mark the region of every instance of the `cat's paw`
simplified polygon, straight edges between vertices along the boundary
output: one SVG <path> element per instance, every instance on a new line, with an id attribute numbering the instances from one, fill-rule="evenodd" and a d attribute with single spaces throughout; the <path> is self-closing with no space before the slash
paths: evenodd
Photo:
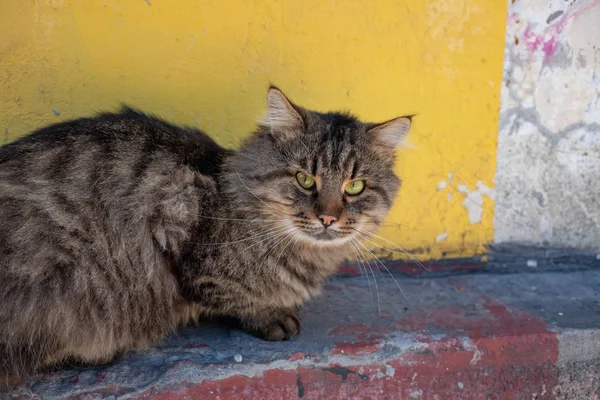
<path id="1" fill-rule="evenodd" d="M 270 315 L 267 317 L 257 317 L 252 322 L 252 327 L 250 330 L 257 336 L 265 340 L 274 341 L 288 340 L 299 333 L 301 329 L 301 322 L 296 312 L 282 311 L 276 315 Z"/>

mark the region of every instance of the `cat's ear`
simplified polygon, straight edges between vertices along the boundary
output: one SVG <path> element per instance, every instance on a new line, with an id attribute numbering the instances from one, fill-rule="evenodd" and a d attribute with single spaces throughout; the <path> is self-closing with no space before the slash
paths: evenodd
<path id="1" fill-rule="evenodd" d="M 369 127 L 368 132 L 373 144 L 378 150 L 386 152 L 392 152 L 402 145 L 404 139 L 410 128 L 412 120 L 412 116 L 403 116 L 390 120 L 386 122 Z"/>
<path id="2" fill-rule="evenodd" d="M 304 120 L 297 109 L 277 87 L 271 86 L 268 92 L 267 101 L 268 109 L 265 123 L 270 129 L 273 135 L 283 138 L 289 138 L 295 134 L 304 127 Z"/>

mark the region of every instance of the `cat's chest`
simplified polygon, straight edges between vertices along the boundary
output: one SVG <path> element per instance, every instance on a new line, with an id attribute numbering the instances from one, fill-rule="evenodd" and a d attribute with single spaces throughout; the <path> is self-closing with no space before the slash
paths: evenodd
<path id="1" fill-rule="evenodd" d="M 220 222 L 209 238 L 203 239 L 202 250 L 202 264 L 211 275 L 215 274 L 222 275 L 242 281 L 244 285 L 254 287 L 268 286 L 274 290 L 288 290 L 307 298 L 319 292 L 325 279 L 334 274 L 339 264 L 344 258 L 345 252 L 341 249 L 320 248 L 316 246 L 304 245 L 286 237 L 280 233 L 248 231 L 247 227 L 240 227 L 235 224 L 224 226 Z"/>
<path id="2" fill-rule="evenodd" d="M 287 249 L 278 254 L 272 254 L 262 259 L 259 257 L 247 259 L 248 268 L 256 274 L 258 278 L 275 287 L 294 292 L 305 298 L 312 296 L 320 292 L 324 281 L 337 270 L 337 265 L 340 260 L 328 254 L 323 254 L 317 250 L 307 251 L 304 249 Z"/>

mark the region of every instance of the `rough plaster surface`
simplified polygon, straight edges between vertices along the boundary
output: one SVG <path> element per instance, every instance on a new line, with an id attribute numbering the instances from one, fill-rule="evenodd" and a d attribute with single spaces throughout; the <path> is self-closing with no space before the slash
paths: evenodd
<path id="1" fill-rule="evenodd" d="M 517 242 L 537 245 L 596 249 L 600 246 L 600 1 L 518 0 L 510 2 L 508 17 L 496 179 L 495 239 L 496 243 Z"/>

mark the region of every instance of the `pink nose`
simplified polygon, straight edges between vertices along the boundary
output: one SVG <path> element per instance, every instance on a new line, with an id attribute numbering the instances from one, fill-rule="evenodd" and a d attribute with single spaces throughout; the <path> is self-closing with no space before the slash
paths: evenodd
<path id="1" fill-rule="evenodd" d="M 326 227 L 330 226 L 332 223 L 338 220 L 338 218 L 334 216 L 328 215 L 322 214 L 324 215 L 319 215 L 318 218 L 321 219 L 323 225 Z"/>

